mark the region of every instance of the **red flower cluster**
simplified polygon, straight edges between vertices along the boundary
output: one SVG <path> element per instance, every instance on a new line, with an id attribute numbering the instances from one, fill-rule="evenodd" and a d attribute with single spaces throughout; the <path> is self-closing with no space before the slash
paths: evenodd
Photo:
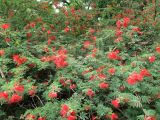
<path id="1" fill-rule="evenodd" d="M 88 89 L 86 93 L 89 97 L 93 97 L 95 94 L 93 90 L 92 89 Z"/>
<path id="2" fill-rule="evenodd" d="M 159 53 L 160 53 L 160 47 L 156 47 L 156 52 Z"/>
<path id="3" fill-rule="evenodd" d="M 22 85 L 15 85 L 14 87 L 14 91 L 18 93 L 23 93 L 24 91 L 24 86 Z"/>
<path id="4" fill-rule="evenodd" d="M 13 55 L 13 61 L 17 63 L 17 65 L 20 65 L 26 62 L 27 60 L 28 59 L 24 57 L 20 57 L 19 55 Z"/>
<path id="5" fill-rule="evenodd" d="M 55 98 L 57 98 L 57 93 L 55 92 L 49 92 L 48 97 L 52 99 Z"/>
<path id="6" fill-rule="evenodd" d="M 150 63 L 154 62 L 156 59 L 157 58 L 153 55 L 154 56 L 150 56 L 148 59 Z"/>
<path id="7" fill-rule="evenodd" d="M 108 71 L 109 74 L 114 75 L 116 71 L 116 69 L 114 68 L 110 68 Z"/>
<path id="8" fill-rule="evenodd" d="M 111 119 L 112 120 L 117 120 L 118 119 L 118 115 L 114 113 L 112 113 L 110 117 Z"/>
<path id="9" fill-rule="evenodd" d="M 10 99 L 9 102 L 10 104 L 20 102 L 22 100 L 22 96 L 20 96 L 17 94 L 13 94 Z"/>
<path id="10" fill-rule="evenodd" d="M 66 61 L 66 55 L 62 54 L 61 54 L 57 56 L 55 56 L 54 55 L 53 60 L 55 64 L 58 69 L 61 68 L 63 68 L 69 65 L 68 64 Z"/>
<path id="11" fill-rule="evenodd" d="M 99 87 L 102 89 L 107 89 L 109 86 L 110 85 L 105 82 L 103 82 L 99 84 Z"/>
<path id="12" fill-rule="evenodd" d="M 143 80 L 143 77 L 147 76 L 145 77 L 151 76 L 150 72 L 146 69 L 141 69 L 140 73 L 133 72 L 128 78 L 127 80 L 128 84 L 133 85 L 137 83 L 138 82 Z"/>
<path id="13" fill-rule="evenodd" d="M 0 50 L 0 56 L 2 56 L 6 53 L 5 52 L 4 50 Z"/>
<path id="14" fill-rule="evenodd" d="M 8 96 L 9 96 L 7 92 L 0 92 L 0 99 L 3 99 L 7 101 L 8 100 Z"/>
<path id="15" fill-rule="evenodd" d="M 61 109 L 60 113 L 62 117 L 66 117 L 66 116 L 69 111 L 69 107 L 65 104 L 63 104 L 61 108 Z"/>
<path id="16" fill-rule="evenodd" d="M 90 41 L 84 41 L 83 44 L 84 49 L 85 48 L 89 48 L 89 47 L 91 43 Z"/>
<path id="17" fill-rule="evenodd" d="M 25 116 L 26 120 L 32 120 L 36 119 L 36 116 L 31 114 L 27 114 L 26 118 Z"/>
<path id="18" fill-rule="evenodd" d="M 5 30 L 9 28 L 10 26 L 10 24 L 2 24 L 1 27 L 2 28 Z"/>
<path id="19" fill-rule="evenodd" d="M 63 118 L 67 118 L 67 120 L 76 120 L 76 117 L 75 114 L 77 113 L 75 111 L 72 111 L 72 112 L 68 113 L 69 112 L 69 107 L 65 104 L 62 105 L 60 113 Z M 69 114 L 69 115 L 68 115 Z"/>
<path id="20" fill-rule="evenodd" d="M 43 57 L 42 56 L 41 61 L 46 62 L 53 61 L 55 63 L 56 67 L 56 68 L 60 69 L 58 68 L 63 68 L 69 65 L 68 64 L 66 61 L 67 58 L 66 53 L 67 55 L 67 50 L 61 49 L 59 50 L 58 51 L 56 56 L 53 56 Z"/>
<path id="21" fill-rule="evenodd" d="M 122 26 L 125 28 L 127 27 L 130 21 L 130 18 L 126 17 L 125 17 L 124 16 L 123 21 L 122 23 L 119 19 L 116 23 L 117 28 L 116 33 L 116 37 L 117 37 L 115 41 L 116 42 L 120 42 L 122 39 L 122 34 L 123 34 L 121 30 L 120 30 Z"/>
<path id="22" fill-rule="evenodd" d="M 117 50 L 118 51 L 113 51 L 107 54 L 107 57 L 112 60 L 119 60 L 120 58 L 120 56 L 118 56 L 119 51 Z"/>
<path id="23" fill-rule="evenodd" d="M 117 99 L 113 100 L 112 99 L 111 103 L 115 108 L 119 108 L 119 100 Z"/>
<path id="24" fill-rule="evenodd" d="M 143 76 L 135 72 L 133 73 L 129 76 L 127 80 L 128 84 L 133 85 L 137 83 L 138 81 L 142 81 L 143 80 Z"/>

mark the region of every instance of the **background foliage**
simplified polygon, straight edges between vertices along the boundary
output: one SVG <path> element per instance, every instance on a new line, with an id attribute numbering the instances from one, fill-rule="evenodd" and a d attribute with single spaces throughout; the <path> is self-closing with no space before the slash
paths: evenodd
<path id="1" fill-rule="evenodd" d="M 122 120 L 126 119 L 131 120 L 160 120 L 160 35 L 160 2 L 157 0 L 92 0 L 47 0 L 38 1 L 34 0 L 0 0 L 0 76 L 0 119 L 5 120 L 17 120 L 21 119 L 32 120 L 94 120 L 102 120 L 107 119 L 115 120 L 117 119 Z"/>

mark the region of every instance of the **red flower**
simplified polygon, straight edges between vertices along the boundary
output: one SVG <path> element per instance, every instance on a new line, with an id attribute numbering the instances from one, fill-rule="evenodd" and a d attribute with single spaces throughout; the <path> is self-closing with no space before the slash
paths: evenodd
<path id="1" fill-rule="evenodd" d="M 153 116 L 148 116 L 143 119 L 145 120 L 155 120 L 157 119 Z"/>
<path id="2" fill-rule="evenodd" d="M 118 115 L 114 113 L 112 113 L 110 117 L 112 119 L 110 120 L 114 120 L 118 119 Z"/>
<path id="3" fill-rule="evenodd" d="M 54 36 L 50 36 L 49 39 L 54 40 L 56 40 L 56 37 Z"/>
<path id="4" fill-rule="evenodd" d="M 47 119 L 43 117 L 39 117 L 38 120 L 45 120 Z"/>
<path id="5" fill-rule="evenodd" d="M 101 73 L 102 74 L 98 74 L 98 77 L 101 79 L 106 79 L 106 75 Z"/>
<path id="6" fill-rule="evenodd" d="M 0 50 L 0 56 L 2 56 L 6 53 L 5 52 L 4 50 Z"/>
<path id="7" fill-rule="evenodd" d="M 112 100 L 111 103 L 115 108 L 119 108 L 119 100 L 115 99 L 116 100 Z"/>
<path id="8" fill-rule="evenodd" d="M 12 40 L 9 38 L 5 38 L 5 42 L 10 42 Z"/>
<path id="9" fill-rule="evenodd" d="M 156 58 L 154 55 L 152 57 L 151 55 L 148 59 L 150 63 L 154 62 Z"/>
<path id="10" fill-rule="evenodd" d="M 51 30 L 49 30 L 48 29 L 47 34 L 51 34 Z"/>
<path id="11" fill-rule="evenodd" d="M 160 53 L 160 47 L 156 47 L 156 52 Z"/>
<path id="12" fill-rule="evenodd" d="M 89 30 L 90 35 L 91 34 L 95 33 L 95 29 L 91 28 Z"/>
<path id="13" fill-rule="evenodd" d="M 107 54 L 107 57 L 112 60 L 116 60 L 120 58 L 118 55 L 118 53 L 114 51 L 115 52 L 111 52 Z"/>
<path id="14" fill-rule="evenodd" d="M 29 114 L 26 116 L 26 120 L 34 120 L 36 118 L 35 115 Z"/>
<path id="15" fill-rule="evenodd" d="M 137 83 L 138 82 L 134 79 L 130 77 L 129 76 L 127 80 L 128 84 L 133 85 Z"/>
<path id="16" fill-rule="evenodd" d="M 76 120 L 76 116 L 70 115 L 67 117 L 67 120 Z"/>
<path id="17" fill-rule="evenodd" d="M 61 109 L 60 113 L 62 117 L 65 117 L 68 111 L 69 111 L 69 107 L 65 104 L 63 104 L 61 108 Z"/>
<path id="18" fill-rule="evenodd" d="M 110 85 L 104 82 L 103 82 L 99 84 L 99 87 L 102 89 L 107 89 L 109 86 Z"/>
<path id="19" fill-rule="evenodd" d="M 28 25 L 32 28 L 36 27 L 35 26 L 35 23 L 33 22 L 32 22 Z"/>
<path id="20" fill-rule="evenodd" d="M 122 37 L 121 36 L 119 37 L 113 42 L 117 43 L 121 41 L 122 41 Z"/>
<path id="21" fill-rule="evenodd" d="M 71 84 L 70 87 L 70 89 L 75 89 L 77 87 L 76 84 Z"/>
<path id="22" fill-rule="evenodd" d="M 29 90 L 28 93 L 30 96 L 34 96 L 36 93 L 36 91 L 34 90 Z"/>
<path id="23" fill-rule="evenodd" d="M 119 19 L 116 23 L 117 28 L 119 29 L 120 28 L 122 24 L 120 20 Z"/>
<path id="24" fill-rule="evenodd" d="M 120 30 L 116 30 L 116 36 L 119 37 L 122 35 L 122 31 Z"/>
<path id="25" fill-rule="evenodd" d="M 17 63 L 17 65 L 20 65 L 26 62 L 28 60 L 24 57 L 20 57 L 19 55 L 13 55 L 13 61 Z"/>
<path id="26" fill-rule="evenodd" d="M 89 48 L 90 44 L 91 44 L 90 41 L 84 41 L 83 45 L 85 49 L 86 48 Z"/>
<path id="27" fill-rule="evenodd" d="M 133 73 L 129 76 L 127 80 L 128 84 L 133 85 L 137 83 L 138 81 L 142 81 L 143 80 L 143 76 L 142 75 L 135 72 Z"/>
<path id="28" fill-rule="evenodd" d="M 151 76 L 150 72 L 146 69 L 144 68 L 145 69 L 141 69 L 140 74 L 142 76 Z"/>
<path id="29" fill-rule="evenodd" d="M 90 97 L 93 97 L 95 93 L 94 93 L 92 89 L 88 89 L 86 94 Z"/>
<path id="30" fill-rule="evenodd" d="M 67 27 L 63 30 L 67 33 L 71 30 L 69 29 L 71 28 Z"/>
<path id="31" fill-rule="evenodd" d="M 10 24 L 2 24 L 1 27 L 5 30 L 9 28 L 10 26 Z"/>
<path id="32" fill-rule="evenodd" d="M 63 49 L 60 49 L 57 51 L 58 55 L 66 55 L 67 54 L 67 50 L 62 48 Z"/>
<path id="33" fill-rule="evenodd" d="M 140 28 L 136 27 L 138 28 L 132 28 L 132 30 L 136 32 L 140 32 Z"/>
<path id="34" fill-rule="evenodd" d="M 20 96 L 17 94 L 13 94 L 10 99 L 9 102 L 10 103 L 16 103 L 21 101 L 22 100 L 22 96 Z"/>
<path id="35" fill-rule="evenodd" d="M 24 91 L 24 86 L 22 85 L 15 85 L 14 87 L 14 91 L 19 93 L 23 93 Z"/>
<path id="36" fill-rule="evenodd" d="M 123 26 L 126 27 L 127 27 L 129 22 L 130 22 L 130 18 L 126 17 L 124 17 L 123 20 Z"/>
<path id="37" fill-rule="evenodd" d="M 48 95 L 49 98 L 57 98 L 57 93 L 55 92 L 50 92 Z"/>
<path id="38" fill-rule="evenodd" d="M 61 68 L 63 68 L 69 65 L 68 64 L 65 60 L 66 58 L 67 57 L 62 55 L 60 56 L 55 56 L 53 61 L 54 61 L 55 64 L 58 69 Z"/>
<path id="39" fill-rule="evenodd" d="M 108 74 L 109 73 L 112 75 L 114 75 L 116 71 L 116 69 L 115 68 L 111 68 L 108 70 Z"/>
<path id="40" fill-rule="evenodd" d="M 9 96 L 7 92 L 0 92 L 0 100 L 2 98 L 6 100 L 8 100 L 8 96 Z"/>

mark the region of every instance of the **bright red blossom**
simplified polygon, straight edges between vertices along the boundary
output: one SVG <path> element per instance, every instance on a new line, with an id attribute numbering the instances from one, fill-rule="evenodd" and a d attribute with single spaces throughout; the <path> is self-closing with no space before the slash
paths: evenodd
<path id="1" fill-rule="evenodd" d="M 38 120 L 46 120 L 46 118 L 44 117 L 39 117 Z"/>
<path id="2" fill-rule="evenodd" d="M 23 93 L 24 91 L 24 86 L 22 85 L 15 85 L 14 87 L 14 91 L 19 93 Z"/>
<path id="3" fill-rule="evenodd" d="M 10 24 L 2 24 L 1 27 L 2 28 L 5 30 L 9 28 L 10 26 Z"/>
<path id="4" fill-rule="evenodd" d="M 4 50 L 0 50 L 0 56 L 2 56 L 6 53 L 5 52 Z"/>
<path id="5" fill-rule="evenodd" d="M 88 89 L 86 93 L 89 97 L 93 97 L 95 94 L 92 89 Z"/>
<path id="6" fill-rule="evenodd" d="M 71 30 L 69 29 L 71 28 L 67 27 L 64 29 L 65 33 L 67 33 Z"/>
<path id="7" fill-rule="evenodd" d="M 111 103 L 115 108 L 119 108 L 119 100 L 115 99 L 116 100 L 112 100 Z"/>
<path id="8" fill-rule="evenodd" d="M 52 99 L 53 98 L 57 98 L 57 93 L 55 92 L 50 92 L 48 95 L 48 97 Z"/>
<path id="9" fill-rule="evenodd" d="M 160 53 L 160 47 L 156 47 L 156 52 L 159 53 Z"/>
<path id="10" fill-rule="evenodd" d="M 19 55 L 13 55 L 13 61 L 17 63 L 17 65 L 20 65 L 26 62 L 27 60 L 28 59 L 24 57 L 20 57 Z"/>
<path id="11" fill-rule="evenodd" d="M 22 96 L 20 96 L 17 94 L 13 94 L 10 99 L 9 102 L 9 103 L 13 104 L 11 103 L 16 103 L 21 101 L 22 100 Z"/>
<path id="12" fill-rule="evenodd" d="M 32 120 L 36 118 L 35 115 L 29 114 L 26 116 L 26 120 Z"/>
<path id="13" fill-rule="evenodd" d="M 76 116 L 70 115 L 67 117 L 67 120 L 76 120 Z"/>
<path id="14" fill-rule="evenodd" d="M 90 48 L 89 47 L 91 43 L 90 41 L 84 41 L 83 45 L 85 49 L 86 48 Z"/>
<path id="15" fill-rule="evenodd" d="M 109 73 L 112 75 L 114 75 L 116 71 L 116 69 L 115 68 L 111 68 L 108 70 L 108 74 Z"/>
<path id="16" fill-rule="evenodd" d="M 107 57 L 112 60 L 117 60 L 121 58 L 118 56 L 118 52 L 114 51 L 109 53 L 108 52 Z"/>
<path id="17" fill-rule="evenodd" d="M 103 82 L 99 84 L 99 87 L 102 89 L 107 89 L 109 86 L 110 85 L 104 82 Z"/>
<path id="18" fill-rule="evenodd" d="M 141 75 L 144 77 L 145 76 L 151 76 L 150 72 L 146 69 L 144 68 L 145 69 L 141 69 L 140 74 Z"/>
<path id="19" fill-rule="evenodd" d="M 143 76 L 142 75 L 135 72 L 131 74 L 127 79 L 128 84 L 133 85 L 137 83 L 138 82 L 143 80 Z"/>
<path id="20" fill-rule="evenodd" d="M 60 113 L 62 117 L 65 117 L 69 110 L 69 107 L 65 104 L 63 104 L 61 108 L 61 109 Z"/>
<path id="21" fill-rule="evenodd" d="M 110 117 L 111 119 L 112 120 L 117 120 L 118 119 L 118 115 L 114 113 L 112 113 Z"/>
<path id="22" fill-rule="evenodd" d="M 154 62 L 156 59 L 157 58 L 153 55 L 154 56 L 150 56 L 148 59 L 150 63 Z"/>
<path id="23" fill-rule="evenodd" d="M 127 27 L 130 21 L 130 18 L 126 17 L 124 17 L 123 20 L 123 27 Z"/>
<path id="24" fill-rule="evenodd" d="M 8 100 L 8 96 L 9 96 L 7 92 L 0 92 L 0 99 L 2 99 L 2 98 L 6 100 Z"/>
<path id="25" fill-rule="evenodd" d="M 119 29 L 120 28 L 122 24 L 120 20 L 119 19 L 116 23 L 117 28 Z"/>

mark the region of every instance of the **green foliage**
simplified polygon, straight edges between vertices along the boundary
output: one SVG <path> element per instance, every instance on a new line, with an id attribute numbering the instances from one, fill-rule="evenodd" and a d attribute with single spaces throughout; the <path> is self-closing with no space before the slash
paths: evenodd
<path id="1" fill-rule="evenodd" d="M 102 120 L 108 119 L 115 120 L 112 116 L 117 115 L 119 120 L 129 119 L 130 120 L 160 120 L 160 71 L 159 67 L 160 63 L 160 27 L 158 2 L 147 2 L 139 0 L 128 0 L 124 1 L 118 0 L 112 0 L 108 1 L 104 0 L 70 0 L 69 2 L 54 0 L 43 1 L 29 0 L 0 0 L 0 82 L 0 119 L 7 120 L 26 120 L 42 120 L 64 120 L 90 120 L 95 118 Z M 69 117 L 77 117 L 72 119 Z"/>

